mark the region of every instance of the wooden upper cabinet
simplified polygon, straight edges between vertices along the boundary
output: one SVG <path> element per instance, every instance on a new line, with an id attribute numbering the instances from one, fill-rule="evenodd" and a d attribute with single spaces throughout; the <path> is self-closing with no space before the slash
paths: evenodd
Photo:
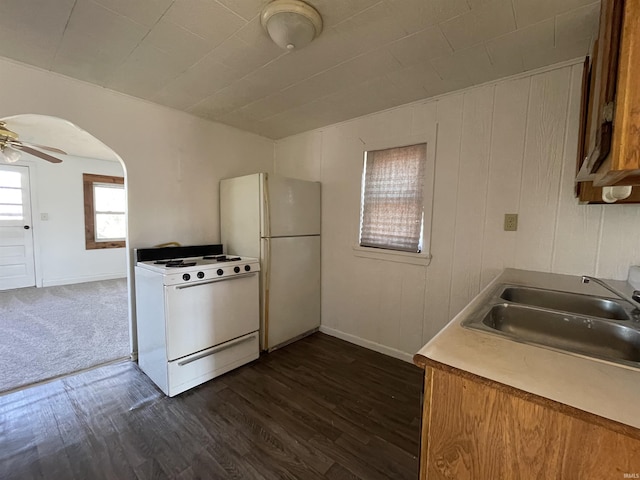
<path id="1" fill-rule="evenodd" d="M 594 186 L 640 185 L 640 0 L 602 0 L 601 7 L 599 35 L 585 69 L 585 78 L 583 84 L 582 120 L 579 141 L 579 168 L 578 181 L 592 181 Z"/>
<path id="2" fill-rule="evenodd" d="M 588 69 L 584 73 L 589 79 L 583 82 L 583 88 L 587 89 L 583 98 L 583 105 L 587 105 L 587 116 L 583 118 L 583 127 L 586 131 L 584 137 L 583 158 L 589 173 L 593 173 L 600 167 L 610 151 L 611 145 L 613 114 L 613 108 L 615 100 L 618 60 L 618 53 L 622 16 L 622 1 L 616 0 L 603 0 L 601 7 L 598 38 L 593 47 L 588 63 Z"/>

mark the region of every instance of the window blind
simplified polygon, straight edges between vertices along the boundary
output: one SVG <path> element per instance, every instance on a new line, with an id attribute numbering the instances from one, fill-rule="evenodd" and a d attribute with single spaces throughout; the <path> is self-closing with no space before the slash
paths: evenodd
<path id="1" fill-rule="evenodd" d="M 411 252 L 419 252 L 421 248 L 421 240 L 423 216 L 423 193 L 426 159 L 426 143 L 414 145 L 366 152 L 363 183 L 360 240 L 360 246 L 383 248 Z"/>

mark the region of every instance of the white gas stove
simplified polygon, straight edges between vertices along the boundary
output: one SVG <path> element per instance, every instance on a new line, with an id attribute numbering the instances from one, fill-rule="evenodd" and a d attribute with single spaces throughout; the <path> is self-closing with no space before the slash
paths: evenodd
<path id="1" fill-rule="evenodd" d="M 259 262 L 256 258 L 222 255 L 222 245 L 210 246 L 174 247 L 155 249 L 141 249 L 136 251 L 135 279 L 139 366 L 167 395 L 173 396 L 259 357 Z"/>
<path id="2" fill-rule="evenodd" d="M 189 283 L 218 279 L 225 279 L 229 277 L 260 271 L 259 260 L 255 258 L 226 255 L 207 255 L 205 256 L 152 260 L 139 262 L 135 265 L 141 268 L 164 275 L 164 285 L 169 285 Z"/>

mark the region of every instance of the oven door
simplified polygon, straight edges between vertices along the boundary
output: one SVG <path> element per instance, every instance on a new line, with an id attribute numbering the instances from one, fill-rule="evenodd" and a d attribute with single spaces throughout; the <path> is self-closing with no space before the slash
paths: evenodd
<path id="1" fill-rule="evenodd" d="M 167 354 L 169 362 L 247 334 L 259 329 L 259 299 L 258 272 L 190 284 L 165 286 L 165 293 Z"/>

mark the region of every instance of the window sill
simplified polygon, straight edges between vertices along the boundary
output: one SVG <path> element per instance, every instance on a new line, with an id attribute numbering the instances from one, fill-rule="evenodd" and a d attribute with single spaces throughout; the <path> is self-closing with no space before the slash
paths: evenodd
<path id="1" fill-rule="evenodd" d="M 353 249 L 354 255 L 358 257 L 409 264 L 425 266 L 429 266 L 431 259 L 431 255 L 426 253 L 414 253 L 363 247 L 354 244 Z"/>
<path id="2" fill-rule="evenodd" d="M 119 240 L 111 241 L 103 241 L 97 242 L 93 240 L 87 239 L 85 245 L 86 250 L 106 249 L 115 248 L 125 248 L 126 244 L 124 240 L 120 241 Z"/>

